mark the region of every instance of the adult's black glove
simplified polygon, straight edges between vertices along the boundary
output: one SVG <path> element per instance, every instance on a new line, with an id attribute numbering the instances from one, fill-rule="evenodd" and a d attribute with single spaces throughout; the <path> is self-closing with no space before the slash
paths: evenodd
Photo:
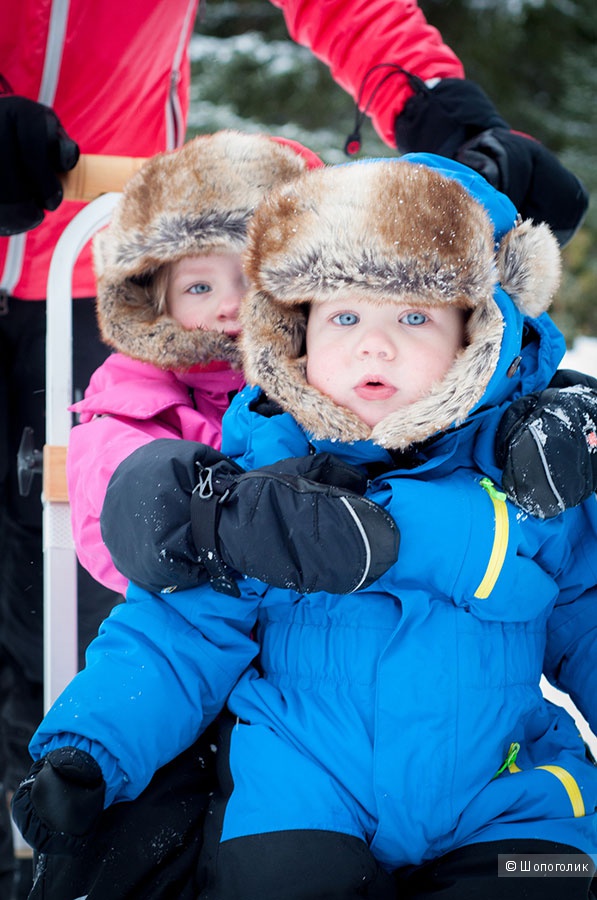
<path id="1" fill-rule="evenodd" d="M 39 225 L 44 217 L 44 210 L 55 210 L 63 199 L 63 191 L 58 175 L 73 168 L 79 157 L 79 147 L 67 134 L 53 110 L 46 106 L 21 96 L 1 95 L 0 100 L 0 235 L 11 235 L 27 231 Z"/>
<path id="2" fill-rule="evenodd" d="M 409 81 L 415 92 L 395 121 L 395 132 L 398 149 L 402 152 L 430 152 L 456 159 L 476 170 L 500 191 L 508 195 L 524 219 L 548 223 L 562 247 L 570 240 L 582 222 L 588 206 L 588 193 L 577 177 L 562 165 L 550 151 L 533 138 L 511 130 L 507 122 L 500 116 L 490 99 L 476 83 L 463 79 L 447 78 L 430 87 L 417 77 L 409 74 Z"/>
<path id="3" fill-rule="evenodd" d="M 573 507 L 588 499 L 597 489 L 597 380 L 579 373 L 562 370 L 556 377 L 549 388 L 523 397 L 513 403 L 502 417 L 496 437 L 496 454 L 498 465 L 503 468 L 502 487 L 512 501 L 529 513 L 540 518 L 551 518 L 568 508 Z"/>
<path id="4" fill-rule="evenodd" d="M 362 496 L 368 483 L 365 475 L 328 453 L 281 461 L 275 465 L 247 472 L 209 446 L 182 440 L 159 439 L 139 448 L 120 464 L 110 480 L 101 516 L 102 536 L 117 568 L 130 580 L 151 591 L 159 592 L 192 587 L 209 579 L 215 590 L 239 596 L 234 574 L 250 575 L 270 585 L 309 593 L 322 590 L 342 594 L 366 587 L 382 575 L 398 558 L 399 533 L 393 519 L 377 505 Z"/>
<path id="5" fill-rule="evenodd" d="M 105 783 L 98 763 L 87 753 L 73 747 L 64 747 L 53 751 L 33 764 L 28 775 L 19 786 L 13 797 L 12 804 L 13 819 L 27 843 L 40 853 L 75 855 L 83 849 L 103 811 L 105 791 Z"/>

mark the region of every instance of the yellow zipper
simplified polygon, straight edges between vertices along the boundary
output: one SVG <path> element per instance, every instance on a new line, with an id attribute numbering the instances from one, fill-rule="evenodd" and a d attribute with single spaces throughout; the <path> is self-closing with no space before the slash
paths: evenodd
<path id="1" fill-rule="evenodd" d="M 497 490 L 490 478 L 485 477 L 480 480 L 481 486 L 486 490 L 493 504 L 495 519 L 495 531 L 493 545 L 488 565 L 485 574 L 473 596 L 478 599 L 486 599 L 494 588 L 502 568 L 506 553 L 509 535 L 509 521 L 505 494 Z"/>

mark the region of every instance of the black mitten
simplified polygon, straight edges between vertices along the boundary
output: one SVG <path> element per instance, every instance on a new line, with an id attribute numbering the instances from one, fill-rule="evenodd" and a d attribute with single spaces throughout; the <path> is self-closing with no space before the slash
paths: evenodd
<path id="1" fill-rule="evenodd" d="M 53 751 L 33 764 L 32 768 L 15 793 L 12 802 L 13 819 L 27 843 L 40 853 L 74 855 L 82 850 L 104 810 L 105 783 L 99 765 L 87 752 L 71 747 L 65 747 Z"/>
<path id="2" fill-rule="evenodd" d="M 153 592 L 193 587 L 209 579 L 216 590 L 239 595 L 234 574 L 250 575 L 276 587 L 295 589 L 304 593 L 322 590 L 344 594 L 373 583 L 397 560 L 399 537 L 395 522 L 379 507 L 362 496 L 368 479 L 358 470 L 325 453 L 286 461 L 247 473 L 214 449 L 189 441 L 160 439 L 140 448 L 122 462 L 110 480 L 101 516 L 102 536 L 117 568 L 130 580 Z"/>
<path id="3" fill-rule="evenodd" d="M 597 381 L 572 373 L 578 381 L 593 382 L 593 387 L 580 383 L 567 387 L 553 387 L 521 398 L 510 406 L 502 418 L 496 438 L 496 456 L 498 464 L 503 468 L 502 487 L 512 501 L 530 514 L 542 518 L 549 518 L 588 499 L 597 489 Z"/>
<path id="4" fill-rule="evenodd" d="M 79 157 L 79 147 L 66 133 L 55 113 L 49 107 L 21 96 L 1 95 L 0 100 L 0 235 L 11 235 L 27 231 L 39 225 L 44 217 L 44 210 L 55 210 L 64 196 L 58 175 L 73 168 Z"/>
<path id="5" fill-rule="evenodd" d="M 378 506 L 354 490 L 366 490 L 366 480 L 360 473 L 328 453 L 290 459 L 228 479 L 219 479 L 216 466 L 208 477 L 219 502 L 206 504 L 205 478 L 208 470 L 201 472 L 202 487 L 191 496 L 191 522 L 194 542 L 216 589 L 228 590 L 225 573 L 218 568 L 217 556 L 232 569 L 277 587 L 288 588 L 304 593 L 323 591 L 345 594 L 368 586 L 378 579 L 397 559 L 399 539 L 398 530 L 392 518 Z"/>
<path id="6" fill-rule="evenodd" d="M 409 79 L 415 93 L 407 102 L 395 123 L 396 144 L 401 152 L 430 152 L 456 159 L 476 170 L 499 190 L 508 195 L 524 219 L 547 223 L 562 246 L 570 240 L 582 222 L 588 206 L 588 193 L 577 177 L 563 166 L 552 153 L 539 142 L 528 136 L 511 130 L 507 122 L 500 116 L 490 99 L 478 85 L 468 80 L 451 78 L 442 79 L 433 87 L 429 87 L 421 80 L 411 75 Z"/>

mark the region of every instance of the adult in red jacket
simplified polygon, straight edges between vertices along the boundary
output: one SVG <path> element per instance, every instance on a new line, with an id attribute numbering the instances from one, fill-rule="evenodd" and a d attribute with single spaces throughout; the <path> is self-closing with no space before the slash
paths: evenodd
<path id="1" fill-rule="evenodd" d="M 25 425 L 33 428 L 38 447 L 44 443 L 45 377 L 45 294 L 51 254 L 62 231 L 83 204 L 62 201 L 57 173 L 73 166 L 79 153 L 149 156 L 182 143 L 185 134 L 190 79 L 188 47 L 199 0 L 157 0 L 91 3 L 81 0 L 50 2 L 0 0 L 0 170 L 0 480 L 0 780 L 11 793 L 29 767 L 28 741 L 42 714 L 42 510 L 38 483 L 25 498 L 19 494 L 15 459 Z M 75 336 L 73 379 L 76 394 L 80 397 L 92 373 L 108 354 L 97 333 L 93 296 L 95 288 L 89 251 L 83 253 L 74 275 L 73 325 Z M 81 653 L 119 596 L 96 584 L 81 567 L 79 571 L 79 629 Z M 7 838 L 0 866 L 0 896 L 11 897 L 12 851 Z M 0 832 L 10 836 L 8 813 L 2 801 Z"/>
<path id="2" fill-rule="evenodd" d="M 0 690 L 4 700 L 0 776 L 11 791 L 29 766 L 26 750 L 27 739 L 41 716 L 42 578 L 41 505 L 38 493 L 19 496 L 15 462 L 23 426 L 33 426 L 38 444 L 44 441 L 45 329 L 45 292 L 50 257 L 58 237 L 81 205 L 63 200 L 58 174 L 74 166 L 79 152 L 144 157 L 181 144 L 185 136 L 189 83 L 188 44 L 200 0 L 148 0 L 124 4 L 27 0 L 20 4 L 0 0 L 3 27 L 0 36 L 0 231 L 0 460 L 2 535 L 0 583 Z M 312 49 L 371 118 L 384 141 L 403 150 L 428 150 L 458 157 L 480 169 L 529 216 L 549 221 L 563 243 L 577 228 L 586 208 L 586 197 L 579 183 L 538 143 L 513 134 L 480 88 L 466 80 L 458 58 L 411 0 L 272 0 L 283 12 L 291 36 Z M 95 288 L 88 253 L 83 253 L 74 275 L 74 388 L 80 393 L 107 352 L 96 336 L 93 296 Z M 99 620 L 116 599 L 87 580 L 79 589 L 82 624 L 81 647 L 95 631 Z"/>

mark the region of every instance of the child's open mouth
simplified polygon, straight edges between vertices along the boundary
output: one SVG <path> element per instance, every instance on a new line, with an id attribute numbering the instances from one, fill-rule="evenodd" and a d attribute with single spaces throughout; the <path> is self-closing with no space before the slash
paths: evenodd
<path id="1" fill-rule="evenodd" d="M 361 399 L 370 400 L 387 400 L 395 394 L 397 389 L 392 385 L 382 379 L 375 376 L 367 376 L 359 382 L 355 388 L 355 392 Z"/>

